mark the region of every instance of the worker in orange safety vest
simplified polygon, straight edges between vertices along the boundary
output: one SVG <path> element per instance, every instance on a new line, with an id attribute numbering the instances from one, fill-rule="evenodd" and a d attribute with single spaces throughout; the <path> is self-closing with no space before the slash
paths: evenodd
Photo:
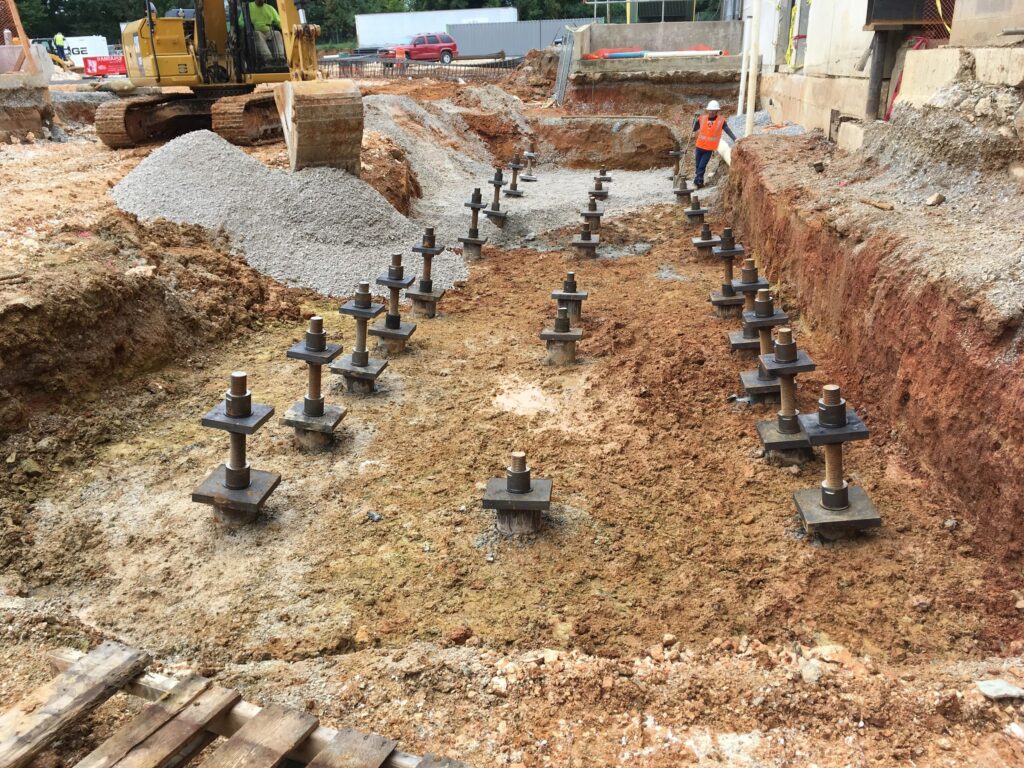
<path id="1" fill-rule="evenodd" d="M 694 183 L 697 188 L 703 187 L 705 170 L 711 157 L 719 145 L 723 132 L 735 142 L 736 138 L 726 122 L 725 117 L 719 114 L 720 104 L 715 99 L 708 103 L 705 114 L 695 116 L 692 129 L 696 133 L 695 150 L 695 168 Z"/>

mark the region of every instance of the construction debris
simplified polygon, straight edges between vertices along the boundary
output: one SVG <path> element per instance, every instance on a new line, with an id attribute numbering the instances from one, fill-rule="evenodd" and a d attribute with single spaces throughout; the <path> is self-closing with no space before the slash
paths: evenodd
<path id="1" fill-rule="evenodd" d="M 290 408 L 282 419 L 282 423 L 294 428 L 296 439 L 300 446 L 312 450 L 323 450 L 331 445 L 334 432 L 346 413 L 346 409 L 339 405 L 325 405 L 325 399 L 322 393 L 322 368 L 334 360 L 343 351 L 340 344 L 328 344 L 322 316 L 314 316 L 309 319 L 309 323 L 304 340 L 291 347 L 285 354 L 288 358 L 306 361 L 308 369 L 308 381 L 306 396 Z"/>
<path id="2" fill-rule="evenodd" d="M 223 401 L 201 418 L 201 426 L 228 431 L 230 439 L 230 452 L 228 462 L 217 467 L 192 493 L 192 501 L 213 506 L 220 520 L 227 525 L 237 525 L 252 522 L 282 478 L 275 473 L 251 469 L 246 457 L 246 436 L 253 434 L 263 426 L 275 412 L 272 406 L 252 403 L 251 393 L 247 386 L 247 374 L 237 370 L 230 375 L 230 384 Z"/>
<path id="3" fill-rule="evenodd" d="M 529 535 L 541 530 L 543 513 L 551 507 L 552 480 L 531 477 L 531 470 L 526 461 L 526 453 L 517 450 L 511 454 L 511 465 L 506 468 L 506 476 L 502 478 L 493 478 L 488 481 L 482 503 L 483 509 L 496 509 L 496 527 L 499 532 L 506 535 Z"/>

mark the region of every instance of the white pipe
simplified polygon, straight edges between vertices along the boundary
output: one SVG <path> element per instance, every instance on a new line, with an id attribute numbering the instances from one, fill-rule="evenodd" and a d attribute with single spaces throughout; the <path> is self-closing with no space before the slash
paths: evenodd
<path id="1" fill-rule="evenodd" d="M 741 70 L 741 74 L 737 106 L 737 115 L 743 115 L 745 111 L 745 91 L 747 78 L 749 35 L 749 25 L 745 16 L 742 19 Z"/>
<path id="2" fill-rule="evenodd" d="M 745 136 L 752 136 L 753 132 L 755 107 L 758 84 L 759 61 L 760 13 L 762 0 L 754 0 L 754 5 L 752 22 L 750 52 L 750 66 L 747 87 Z"/>

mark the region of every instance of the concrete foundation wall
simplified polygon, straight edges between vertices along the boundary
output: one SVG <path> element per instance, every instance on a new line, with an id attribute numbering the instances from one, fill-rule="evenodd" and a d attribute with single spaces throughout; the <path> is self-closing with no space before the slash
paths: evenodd
<path id="1" fill-rule="evenodd" d="M 716 21 L 712 22 L 677 22 L 626 24 L 607 24 L 591 25 L 590 44 L 585 53 L 604 48 L 623 48 L 634 47 L 652 51 L 663 51 L 684 50 L 700 44 L 706 45 L 713 49 L 724 49 L 733 54 L 739 54 L 742 46 L 742 21 Z"/>
<path id="2" fill-rule="evenodd" d="M 578 62 L 577 72 L 588 74 L 638 72 L 654 74 L 679 71 L 694 72 L 735 72 L 738 79 L 740 67 L 740 55 L 693 57 L 664 59 L 618 59 L 582 60 Z"/>
<path id="3" fill-rule="evenodd" d="M 867 9 L 867 0 L 846 0 L 838 3 L 812 2 L 809 11 L 806 50 L 803 70 L 805 74 L 863 78 L 868 78 L 868 67 L 862 73 L 856 70 L 855 65 L 872 41 L 874 33 L 863 30 Z"/>
<path id="4" fill-rule="evenodd" d="M 1007 43 L 1011 38 L 998 37 L 1003 29 L 1010 28 L 1024 27 L 1024 0 L 958 0 L 954 12 L 950 41 L 950 45 L 980 45 L 1000 42 Z"/>
<path id="5" fill-rule="evenodd" d="M 819 129 L 828 134 L 832 110 L 839 110 L 841 114 L 862 117 L 866 103 L 868 81 L 862 78 L 821 77 L 799 74 L 768 73 L 761 76 L 759 91 L 761 107 L 766 108 L 774 122 L 791 122 L 799 124 L 810 130 Z"/>

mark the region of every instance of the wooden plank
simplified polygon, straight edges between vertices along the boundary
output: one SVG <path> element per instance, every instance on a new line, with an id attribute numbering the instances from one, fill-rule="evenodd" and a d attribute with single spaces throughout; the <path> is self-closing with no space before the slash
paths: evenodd
<path id="1" fill-rule="evenodd" d="M 285 757 L 292 750 L 316 729 L 318 722 L 317 718 L 307 713 L 272 705 L 264 708 L 236 732 L 231 738 L 217 749 L 203 764 L 204 768 L 275 768 Z"/>
<path id="2" fill-rule="evenodd" d="M 180 681 L 160 700 L 147 707 L 127 725 L 117 731 L 114 735 L 77 763 L 76 768 L 110 768 L 117 765 L 131 750 L 138 746 L 175 716 L 205 690 L 209 687 L 210 682 L 204 677 L 192 676 Z"/>
<path id="3" fill-rule="evenodd" d="M 213 684 L 181 710 L 178 714 L 129 752 L 116 764 L 116 768 L 163 768 L 169 765 L 182 763 L 214 741 L 217 736 L 207 730 L 210 722 L 222 716 L 241 700 L 240 693 Z"/>
<path id="4" fill-rule="evenodd" d="M 157 701 L 175 686 L 177 682 L 175 678 L 155 672 L 146 672 L 133 679 L 126 687 L 126 691 L 149 701 Z M 239 701 L 232 709 L 210 723 L 209 730 L 218 735 L 229 737 L 260 712 L 261 708 L 249 702 Z M 313 733 L 288 756 L 290 760 L 306 764 L 313 760 L 330 742 L 336 735 L 337 731 L 320 725 Z M 66 670 L 84 655 L 80 651 L 64 648 L 49 652 L 51 662 L 58 671 Z M 385 768 L 417 768 L 421 757 L 395 749 L 385 764 Z"/>
<path id="5" fill-rule="evenodd" d="M 65 672 L 33 691 L 0 718 L 0 765 L 4 768 L 19 768 L 25 765 L 64 728 L 85 718 L 91 710 L 107 699 L 144 670 L 150 659 L 145 653 L 113 642 L 105 642 L 84 657 Z"/>
<path id="6" fill-rule="evenodd" d="M 348 728 L 340 729 L 333 740 L 308 764 L 307 768 L 381 768 L 398 743 L 375 734 L 367 734 Z"/>

